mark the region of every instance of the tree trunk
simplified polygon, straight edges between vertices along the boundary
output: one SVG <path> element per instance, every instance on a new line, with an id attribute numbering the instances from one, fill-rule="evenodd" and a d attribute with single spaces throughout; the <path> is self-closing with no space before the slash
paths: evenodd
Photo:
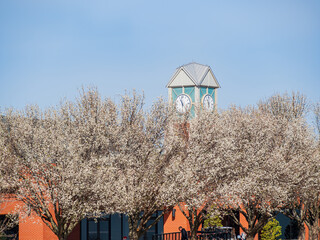
<path id="1" fill-rule="evenodd" d="M 247 235 L 246 240 L 254 240 L 254 236 Z"/>
<path id="2" fill-rule="evenodd" d="M 137 230 L 138 223 L 139 219 L 133 215 L 134 216 L 129 215 L 128 217 L 129 229 L 129 239 L 132 240 L 138 240 L 139 238 L 139 236 Z"/>
<path id="3" fill-rule="evenodd" d="M 133 230 L 133 232 L 130 228 L 129 233 L 129 239 L 132 240 L 138 240 L 139 238 L 137 232 Z"/>
<path id="4" fill-rule="evenodd" d="M 263 213 L 259 212 L 259 208 L 256 204 L 248 203 L 250 204 L 243 205 L 243 209 L 238 209 L 240 214 L 242 214 L 245 218 L 247 222 L 248 226 L 247 227 L 242 224 L 236 216 L 235 213 L 231 215 L 235 221 L 234 221 L 237 225 L 241 227 L 241 228 L 247 235 L 247 239 L 253 240 L 256 235 L 260 232 L 271 217 L 272 215 L 267 213 Z"/>
<path id="5" fill-rule="evenodd" d="M 201 224 L 204 219 L 203 214 L 204 214 L 203 211 L 205 208 L 202 209 L 198 211 L 198 209 L 193 207 L 188 209 L 188 212 L 184 211 L 180 205 L 179 206 L 180 209 L 184 215 L 188 220 L 190 229 L 190 240 L 197 240 L 197 233 L 199 228 Z"/>
<path id="6" fill-rule="evenodd" d="M 60 228 L 57 234 L 56 234 L 59 240 L 67 240 L 69 234 L 68 234 L 67 230 Z"/>
<path id="7" fill-rule="evenodd" d="M 47 225 L 58 238 L 60 240 L 67 240 L 68 237 L 70 233 L 70 231 L 67 231 L 69 230 L 63 228 L 63 226 L 59 225 L 60 226 L 55 225 L 55 226 L 51 228 L 50 225 L 47 224 L 47 222 L 45 222 Z"/>
<path id="8" fill-rule="evenodd" d="M 137 240 L 141 237 L 153 226 L 159 222 L 159 221 L 163 216 L 167 210 L 163 210 L 161 214 L 157 214 L 159 215 L 154 220 L 150 220 L 152 216 L 156 211 L 145 212 L 143 213 L 139 212 L 137 213 L 127 214 L 128 218 L 129 230 L 129 236 L 130 240 Z M 168 212 L 171 209 L 169 208 Z"/>
<path id="9" fill-rule="evenodd" d="M 68 236 L 58 236 L 58 239 L 61 240 L 67 240 Z"/>
<path id="10" fill-rule="evenodd" d="M 258 231 L 252 230 L 248 232 L 246 232 L 247 236 L 246 235 L 246 240 L 254 240 L 255 237 L 258 233 Z"/>
<path id="11" fill-rule="evenodd" d="M 192 217 L 190 217 L 188 223 L 189 221 L 190 233 L 190 240 L 197 240 L 197 231 L 199 227 L 199 224 L 194 220 L 196 220 L 195 216 L 192 215 Z"/>
<path id="12" fill-rule="evenodd" d="M 319 232 L 318 221 L 315 221 L 314 224 L 309 226 L 309 240 L 318 240 L 319 238 Z"/>
<path id="13" fill-rule="evenodd" d="M 185 209 L 179 202 L 178 205 L 178 206 L 180 210 L 186 218 L 188 221 L 190 229 L 190 240 L 196 240 L 196 233 L 194 231 L 195 227 L 194 226 L 194 220 L 195 218 L 194 213 L 194 209 L 193 207 Z"/>
<path id="14" fill-rule="evenodd" d="M 303 223 L 302 225 L 300 225 L 299 231 L 298 240 L 305 240 L 305 228 Z"/>
<path id="15" fill-rule="evenodd" d="M 195 222 L 191 225 L 189 222 L 190 228 L 190 233 L 191 237 L 190 235 L 190 240 L 197 240 L 197 235 L 198 229 L 200 225 L 201 224 L 199 224 Z"/>

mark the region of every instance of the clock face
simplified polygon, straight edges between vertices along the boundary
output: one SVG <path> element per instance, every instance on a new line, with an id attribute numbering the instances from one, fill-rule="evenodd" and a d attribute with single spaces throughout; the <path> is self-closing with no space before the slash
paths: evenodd
<path id="1" fill-rule="evenodd" d="M 214 101 L 212 97 L 213 96 L 207 95 L 206 95 L 203 97 L 202 104 L 204 108 L 205 109 L 211 111 L 213 111 L 214 107 Z"/>
<path id="2" fill-rule="evenodd" d="M 175 106 L 177 111 L 180 113 L 184 113 L 188 111 L 191 107 L 191 100 L 189 96 L 185 94 L 182 94 L 178 96 L 175 102 Z"/>

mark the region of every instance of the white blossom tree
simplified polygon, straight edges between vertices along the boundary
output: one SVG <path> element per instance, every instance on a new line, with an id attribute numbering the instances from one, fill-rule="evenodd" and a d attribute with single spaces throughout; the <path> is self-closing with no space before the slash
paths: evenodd
<path id="1" fill-rule="evenodd" d="M 319 233 L 318 223 L 319 215 L 319 183 L 320 179 L 319 172 L 319 151 L 314 145 L 314 141 L 312 141 L 310 147 L 305 149 L 310 155 L 308 159 L 301 159 L 301 161 L 291 166 L 291 171 L 294 177 L 293 181 L 287 184 L 288 198 L 281 210 L 288 217 L 296 221 L 299 227 L 299 239 L 305 239 L 305 223 L 309 230 L 309 239 L 316 239 Z M 259 107 L 263 112 L 268 112 L 277 117 L 290 121 L 294 121 L 305 117 L 308 112 L 310 105 L 307 100 L 306 96 L 298 92 L 294 92 L 291 94 L 275 95 L 263 102 L 260 102 Z M 319 130 L 319 107 L 316 103 L 314 107 L 315 124 L 316 130 Z M 311 136 L 311 138 L 316 138 L 315 136 Z"/>
<path id="2" fill-rule="evenodd" d="M 301 118 L 305 116 L 309 109 L 309 104 L 306 97 L 302 94 L 298 92 L 293 92 L 290 94 L 287 93 L 283 94 L 276 94 L 265 100 L 259 102 L 258 106 L 261 111 L 269 113 L 274 116 L 283 118 L 289 121 L 293 119 Z M 304 219 L 305 215 L 304 208 L 302 201 L 297 197 L 295 190 L 292 190 L 290 201 L 287 201 L 285 205 L 279 210 L 291 219 L 296 221 L 299 228 L 299 235 L 298 237 L 300 240 L 305 239 L 305 234 Z"/>
<path id="3" fill-rule="evenodd" d="M 222 125 L 220 115 L 216 112 L 211 112 L 201 111 L 198 109 L 195 117 L 191 118 L 188 113 L 183 116 L 177 124 L 177 129 L 179 129 L 181 142 L 185 153 L 178 163 L 179 169 L 175 175 L 174 181 L 183 201 L 178 204 L 180 210 L 187 219 L 189 224 L 191 239 L 197 239 L 197 233 L 201 224 L 210 216 L 207 212 L 215 204 L 217 200 L 216 189 L 219 184 L 227 178 L 226 171 L 227 166 L 221 162 L 220 144 L 224 144 L 221 136 L 223 129 L 217 127 Z"/>
<path id="4" fill-rule="evenodd" d="M 275 213 L 288 207 L 290 203 L 298 204 L 296 195 L 292 198 L 293 186 L 302 186 L 299 172 L 303 169 L 310 169 L 311 164 L 315 151 L 314 137 L 306 123 L 304 117 L 309 107 L 306 97 L 302 94 L 293 92 L 293 94 L 275 95 L 266 100 L 259 103 L 257 109 L 250 107 L 244 109 L 233 107 L 226 111 L 209 113 L 203 111 L 197 114 L 195 118 L 180 124 L 186 128 L 185 156 L 182 163 L 183 169 L 177 179 L 178 185 L 182 190 L 184 202 L 179 205 L 180 209 L 189 221 L 192 238 L 196 238 L 196 233 L 201 223 L 206 217 L 205 213 L 213 203 L 227 210 L 233 219 L 247 234 L 250 240 L 255 236 Z M 247 222 L 247 226 L 239 220 L 237 212 L 243 215 Z M 290 212 L 295 214 L 300 212 L 291 207 L 289 211 L 285 211 L 289 217 Z"/>
<path id="5" fill-rule="evenodd" d="M 57 107 L 43 111 L 36 107 L 28 107 L 23 111 L 9 110 L 3 113 L 5 121 L 0 121 L 0 163 L 11 162 L 13 174 L 4 175 L 8 181 L 15 183 L 16 197 L 20 200 L 35 214 L 61 239 L 66 239 L 76 224 L 85 217 L 116 212 L 128 214 L 130 239 L 137 240 L 177 203 L 190 224 L 192 239 L 196 239 L 196 234 L 200 225 L 207 216 L 206 212 L 213 203 L 217 206 L 229 210 L 236 223 L 248 234 L 249 239 L 253 239 L 276 210 L 288 208 L 295 213 L 297 208 L 304 211 L 302 221 L 306 223 L 313 238 L 318 232 L 317 223 L 319 216 L 319 146 L 303 118 L 306 105 L 305 98 L 298 94 L 271 97 L 268 101 L 260 103 L 258 109 L 250 108 L 243 109 L 234 107 L 222 112 L 198 112 L 195 118 L 191 119 L 176 116 L 165 102 L 160 99 L 153 104 L 150 110 L 144 110 L 144 97 L 135 93 L 122 96 L 120 103 L 116 104 L 110 100 L 102 100 L 95 88 L 84 92 L 76 102 L 66 102 Z M 233 210 L 239 211 L 247 220 L 248 228 L 239 221 Z M 150 221 L 157 210 L 162 210 L 155 220 Z"/>
<path id="6" fill-rule="evenodd" d="M 178 125 L 184 127 L 185 137 L 185 154 L 180 163 L 181 169 L 175 180 L 183 201 L 178 206 L 189 222 L 192 239 L 196 239 L 196 235 L 200 225 L 207 216 L 206 212 L 213 208 L 209 208 L 214 204 L 221 209 L 227 210 L 236 223 L 247 233 L 249 238 L 253 238 L 263 227 L 286 198 L 283 174 L 274 170 L 284 166 L 285 156 L 289 158 L 293 157 L 289 150 L 290 143 L 295 141 L 290 136 L 292 127 L 288 126 L 288 122 L 277 118 L 270 114 L 266 114 L 252 108 L 243 109 L 234 107 L 221 113 L 200 111 L 193 119 L 185 119 Z M 248 228 L 239 220 L 236 212 L 240 212 L 246 219 L 248 223 Z M 297 128 L 302 125 L 297 124 Z"/>
<path id="7" fill-rule="evenodd" d="M 7 110 L 4 114 L 5 121 L 1 122 L 0 148 L 6 150 L 1 152 L 1 161 L 11 162 L 14 173 L 9 180 L 14 182 L 18 187 L 16 194 L 16 198 L 24 203 L 26 208 L 31 210 L 31 214 L 38 215 L 60 240 L 65 240 L 76 224 L 89 213 L 95 214 L 100 200 L 96 194 L 96 190 L 103 184 L 105 191 L 110 186 L 108 193 L 112 194 L 111 187 L 112 177 L 107 170 L 103 174 L 109 176 L 109 181 L 100 182 L 102 178 L 97 170 L 101 165 L 101 158 L 105 158 L 109 155 L 111 143 L 108 133 L 112 130 L 112 120 L 115 115 L 113 102 L 109 101 L 102 101 L 96 90 L 88 90 L 87 92 L 83 91 L 79 99 L 74 102 L 65 102 L 60 106 L 43 111 L 37 107 L 27 107 L 22 111 Z M 108 208 L 104 201 L 104 210 L 106 211 L 113 208 Z"/>
<path id="8" fill-rule="evenodd" d="M 12 168 L 9 162 L 3 157 L 7 151 L 7 147 L 3 144 L 4 139 L 0 137 L 0 146 L 4 146 L 0 151 L 0 204 L 2 208 L 1 210 L 5 210 L 6 206 L 6 202 L 11 200 L 12 199 L 14 194 L 17 190 L 17 185 L 13 182 L 15 181 L 7 181 L 13 173 Z M 5 218 L 0 220 L 0 238 L 6 236 L 6 231 L 14 227 L 18 222 L 18 216 L 13 214 L 9 213 Z M 2 116 L 0 116 L 0 122 L 4 122 L 5 120 L 6 119 Z M 2 131 L 0 127 L 0 136 Z"/>
<path id="9" fill-rule="evenodd" d="M 314 108 L 315 124 L 316 130 L 318 134 L 318 138 L 320 134 L 320 102 L 318 102 L 314 104 Z M 318 139 L 319 141 L 319 138 Z"/>
<path id="10" fill-rule="evenodd" d="M 174 188 L 176 185 L 171 180 L 171 175 L 175 174 L 176 168 L 176 160 L 180 158 L 180 144 L 176 136 L 176 130 L 172 123 L 173 115 L 171 110 L 165 102 L 160 99 L 153 104 L 150 110 L 144 110 L 144 97 L 134 92 L 132 95 L 126 95 L 122 96 L 121 101 L 117 108 L 118 117 L 116 119 L 117 136 L 111 159 L 106 159 L 106 167 L 112 169 L 116 178 L 113 184 L 115 191 L 112 199 L 116 212 L 127 214 L 129 226 L 129 238 L 133 240 L 138 240 L 149 229 L 160 220 L 164 213 L 172 207 L 177 201 L 178 193 Z M 158 210 L 163 210 L 154 221 L 152 217 Z M 108 199 L 104 194 L 108 191 L 104 190 L 101 193 L 102 199 Z M 101 167 L 102 172 L 106 171 Z M 104 178 L 108 178 L 107 174 Z"/>
<path id="11" fill-rule="evenodd" d="M 283 210 L 287 215 L 301 213 L 296 207 L 301 204 L 302 195 L 297 195 L 297 190 L 305 187 L 308 181 L 310 188 L 305 193 L 319 194 L 315 185 L 311 186 L 312 181 L 317 183 L 316 174 L 318 170 L 316 158 L 317 156 L 315 138 L 304 118 L 308 108 L 308 103 L 305 96 L 298 93 L 271 96 L 266 102 L 260 102 L 257 109 L 250 107 L 244 109 L 233 107 L 220 113 L 210 113 L 202 112 L 193 119 L 180 123 L 180 127 L 184 125 L 186 134 L 185 149 L 185 156 L 181 161 L 182 169 L 176 180 L 183 197 L 183 203 L 179 204 L 180 209 L 189 222 L 192 238 L 196 239 L 196 234 L 201 223 L 206 217 L 205 213 L 213 203 L 227 210 L 233 219 L 247 234 L 249 239 L 253 238 L 278 211 Z M 247 225 L 239 221 L 237 211 L 246 219 Z M 301 229 L 307 218 L 303 217 L 300 225 Z M 310 209 L 305 215 L 311 215 Z M 313 209 L 313 215 L 318 214 Z M 294 207 L 289 205 L 294 203 Z M 311 232 L 310 237 L 314 236 Z"/>
<path id="12" fill-rule="evenodd" d="M 294 183 L 293 170 L 293 166 L 301 166 L 301 162 L 305 161 L 312 156 L 313 146 L 313 139 L 310 135 L 310 131 L 300 119 L 289 121 L 283 118 L 279 118 L 265 112 L 252 108 L 241 109 L 234 107 L 221 113 L 219 124 L 213 125 L 221 130 L 217 133 L 213 142 L 220 142 L 217 155 L 207 158 L 213 161 L 218 161 L 223 167 L 221 173 L 222 175 L 221 180 L 218 185 L 214 179 L 219 175 L 212 175 L 214 190 L 218 203 L 224 204 L 224 208 L 229 209 L 229 214 L 234 220 L 247 234 L 249 239 L 253 239 L 254 237 L 274 214 L 288 199 L 287 184 Z M 234 210 L 239 211 L 245 218 L 249 226 L 246 226 L 240 222 Z M 208 186 L 211 186 L 209 181 Z"/>
<path id="13" fill-rule="evenodd" d="M 306 96 L 299 92 L 292 92 L 291 94 L 287 93 L 281 94 L 275 94 L 265 100 L 261 100 L 258 104 L 258 108 L 263 112 L 267 112 L 275 116 L 281 117 L 287 119 L 288 121 L 299 118 L 304 117 L 308 112 L 310 108 L 309 102 Z"/>
<path id="14" fill-rule="evenodd" d="M 299 188 L 297 192 L 299 193 L 298 197 L 301 201 L 303 205 L 301 211 L 304 216 L 304 222 L 307 226 L 309 230 L 309 240 L 316 239 L 320 238 L 320 229 L 319 225 L 320 213 L 320 142 L 319 138 L 320 134 L 320 103 L 315 103 L 313 110 L 314 115 L 315 125 L 317 144 L 316 151 L 313 157 L 308 160 L 305 164 L 307 164 L 303 170 L 303 176 L 300 180 Z"/>

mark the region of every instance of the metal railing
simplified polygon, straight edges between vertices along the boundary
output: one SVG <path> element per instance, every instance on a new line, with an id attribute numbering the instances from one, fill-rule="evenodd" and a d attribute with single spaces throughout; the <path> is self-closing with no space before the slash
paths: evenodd
<path id="1" fill-rule="evenodd" d="M 172 232 L 172 233 L 156 234 L 152 236 L 152 240 L 180 240 L 181 238 L 181 233 L 179 232 Z M 188 232 L 188 237 L 190 234 L 190 232 Z"/>
<path id="2" fill-rule="evenodd" d="M 233 228 L 229 227 L 219 227 L 212 231 L 198 231 L 197 234 L 197 239 L 200 240 L 229 240 L 236 239 L 236 237 L 234 233 Z M 181 240 L 181 233 L 179 232 L 171 232 L 173 233 L 156 234 L 152 236 L 152 240 Z M 190 240 L 190 231 L 188 231 L 188 237 Z"/>

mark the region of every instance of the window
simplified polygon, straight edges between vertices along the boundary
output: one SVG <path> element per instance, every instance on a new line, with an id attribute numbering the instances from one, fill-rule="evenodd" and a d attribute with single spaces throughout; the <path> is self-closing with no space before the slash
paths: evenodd
<path id="1" fill-rule="evenodd" d="M 90 240 L 110 240 L 110 216 L 107 216 L 102 218 L 96 219 L 88 219 L 87 224 L 87 230 L 88 228 L 87 235 L 87 239 Z"/>

